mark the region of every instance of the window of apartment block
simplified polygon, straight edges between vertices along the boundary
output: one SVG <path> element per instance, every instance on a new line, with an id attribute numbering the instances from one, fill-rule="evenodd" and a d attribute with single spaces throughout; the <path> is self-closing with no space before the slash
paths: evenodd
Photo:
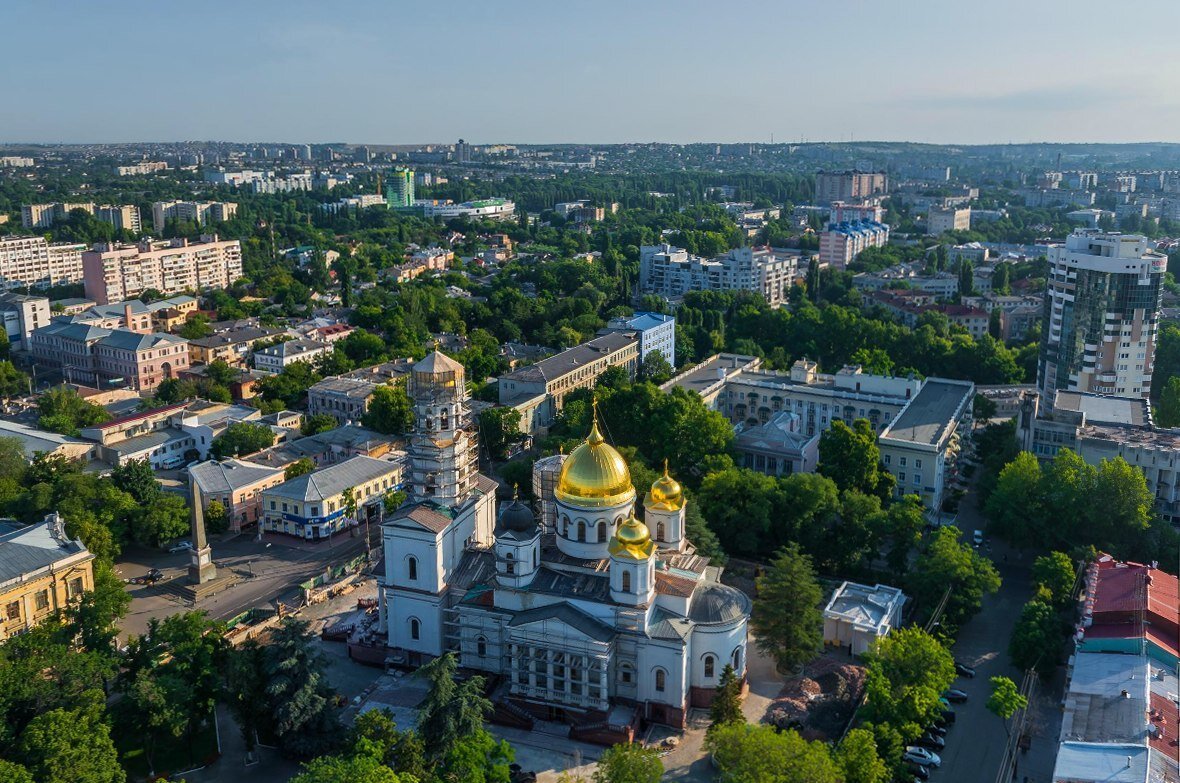
<path id="1" fill-rule="evenodd" d="M 43 611 L 48 609 L 49 605 L 49 595 L 47 590 L 41 590 L 35 594 L 35 609 L 38 611 Z"/>
<path id="2" fill-rule="evenodd" d="M 68 596 L 71 598 L 76 598 L 82 595 L 84 586 L 82 577 L 76 577 L 68 581 Z"/>
<path id="3" fill-rule="evenodd" d="M 12 601 L 6 605 L 5 614 L 6 621 L 18 621 L 20 618 L 20 601 Z"/>

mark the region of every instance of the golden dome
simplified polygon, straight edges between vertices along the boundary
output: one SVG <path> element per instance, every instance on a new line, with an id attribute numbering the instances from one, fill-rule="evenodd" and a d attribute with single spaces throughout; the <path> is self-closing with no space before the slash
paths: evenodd
<path id="1" fill-rule="evenodd" d="M 585 441 L 573 450 L 562 466 L 555 491 L 556 499 L 575 507 L 590 508 L 609 507 L 618 505 L 634 499 L 635 494 L 627 464 L 620 454 L 604 440 L 598 428 L 596 403 L 591 431 Z"/>
<path id="2" fill-rule="evenodd" d="M 669 475 L 667 459 L 665 460 L 664 471 L 663 475 L 652 484 L 648 501 L 649 505 L 657 505 L 671 509 L 678 508 L 682 502 L 682 486 Z"/>
<path id="3" fill-rule="evenodd" d="M 648 527 L 632 514 L 620 526 L 612 538 L 608 548 L 611 554 L 615 556 L 626 556 L 641 560 L 647 559 L 655 549 Z"/>

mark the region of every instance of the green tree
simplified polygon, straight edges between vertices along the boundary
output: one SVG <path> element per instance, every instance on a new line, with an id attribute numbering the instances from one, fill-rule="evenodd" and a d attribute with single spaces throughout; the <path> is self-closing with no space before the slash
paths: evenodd
<path id="1" fill-rule="evenodd" d="M 891 778 L 888 766 L 884 760 L 880 758 L 873 733 L 862 728 L 857 728 L 849 731 L 836 748 L 834 755 L 835 761 L 843 773 L 845 783 L 887 783 Z"/>
<path id="2" fill-rule="evenodd" d="M 992 400 L 982 394 L 976 394 L 973 399 L 972 412 L 973 419 L 976 423 L 985 422 L 996 415 L 998 408 L 997 404 Z"/>
<path id="3" fill-rule="evenodd" d="M 635 743 L 614 744 L 600 759 L 592 777 L 593 783 L 659 783 L 664 769 L 657 750 Z"/>
<path id="4" fill-rule="evenodd" d="M 842 783 L 843 777 L 827 746 L 820 742 L 808 742 L 792 729 L 782 732 L 767 724 L 730 723 L 718 727 L 707 735 L 705 748 L 712 756 L 721 783 Z"/>
<path id="5" fill-rule="evenodd" d="M 507 459 L 509 447 L 522 442 L 526 435 L 520 430 L 521 413 L 512 407 L 494 407 L 483 410 L 479 415 L 481 441 L 493 459 L 502 460 Z"/>
<path id="6" fill-rule="evenodd" d="M 946 591 L 950 591 L 941 622 L 944 627 L 956 628 L 981 608 L 983 595 L 997 592 L 1002 582 L 992 562 L 974 551 L 972 547 L 959 541 L 961 533 L 956 527 L 941 527 L 928 537 L 926 548 L 918 557 L 909 575 L 910 590 L 927 616 L 938 604 Z"/>
<path id="7" fill-rule="evenodd" d="M 227 388 L 239 378 L 241 371 L 231 366 L 225 361 L 221 359 L 216 359 L 206 365 L 205 372 L 205 376 L 210 382 Z"/>
<path id="8" fill-rule="evenodd" d="M 1034 455 L 1028 452 L 1022 452 L 1001 470 L 995 487 L 988 497 L 984 509 L 990 521 L 994 532 L 1017 546 L 1029 546 L 1041 540 L 1040 522 L 1044 516 L 1044 501 L 1042 489 L 1042 470 L 1039 462 Z"/>
<path id="9" fill-rule="evenodd" d="M 1045 593 L 1050 603 L 1059 608 L 1064 608 L 1069 602 L 1072 596 L 1076 576 L 1073 564 L 1068 555 L 1062 552 L 1055 551 L 1037 558 L 1033 563 L 1032 576 L 1034 584 Z"/>
<path id="10" fill-rule="evenodd" d="M 639 373 L 640 378 L 657 384 L 662 384 L 671 378 L 674 371 L 672 366 L 660 350 L 652 350 L 644 358 L 640 366 Z"/>
<path id="11" fill-rule="evenodd" d="M 973 265 L 968 259 L 962 259 L 959 263 L 959 292 L 960 296 L 969 296 L 975 294 L 974 281 L 974 270 Z"/>
<path id="12" fill-rule="evenodd" d="M 207 316 L 201 313 L 197 313 L 191 315 L 179 329 L 177 333 L 186 340 L 196 340 L 211 336 L 213 331 Z"/>
<path id="13" fill-rule="evenodd" d="M 408 432 L 413 423 L 413 411 L 403 383 L 392 385 L 383 385 L 376 388 L 369 404 L 369 408 L 362 421 L 365 427 L 387 435 L 402 434 Z"/>
<path id="14" fill-rule="evenodd" d="M 306 763 L 303 771 L 291 778 L 291 783 L 401 783 L 401 777 L 378 758 L 369 754 L 360 753 L 347 755 L 320 757 Z"/>
<path id="15" fill-rule="evenodd" d="M 1049 678 L 1056 669 L 1064 639 L 1064 628 L 1061 619 L 1050 605 L 1040 600 L 1033 600 L 1024 605 L 1011 637 L 1009 645 L 1009 653 L 1014 665 L 1021 670 L 1035 670 L 1044 678 Z"/>
<path id="16" fill-rule="evenodd" d="M 259 735 L 268 725 L 270 714 L 266 661 L 267 651 L 254 639 L 249 639 L 228 651 L 226 673 L 226 702 L 238 724 L 240 732 L 248 754 L 252 754 L 259 740 Z"/>
<path id="17" fill-rule="evenodd" d="M 61 386 L 46 390 L 38 400 L 39 424 L 42 428 L 65 435 L 77 435 L 80 428 L 102 423 L 110 419 L 110 414 L 102 408 L 81 398 L 77 392 L 65 386 Z"/>
<path id="18" fill-rule="evenodd" d="M 451 745 L 482 730 L 484 717 L 491 711 L 491 702 L 483 695 L 484 681 L 482 677 L 474 676 L 461 683 L 456 680 L 457 659 L 453 653 L 448 653 L 432 661 L 418 670 L 417 675 L 425 680 L 429 686 L 427 695 L 419 707 L 418 730 L 425 743 L 428 759 L 439 760 Z"/>
<path id="19" fill-rule="evenodd" d="M 150 773 L 155 771 L 154 752 L 160 737 L 181 738 L 187 726 L 184 685 L 180 679 L 164 670 L 141 669 L 123 693 L 128 707 L 136 715 L 135 728 L 143 735 L 144 751 Z"/>
<path id="20" fill-rule="evenodd" d="M 1027 708 L 1028 704 L 1028 698 L 1020 693 L 1014 681 L 1004 676 L 994 676 L 989 679 L 992 689 L 986 704 L 986 708 L 1003 721 L 1006 734 L 1010 734 L 1007 721 L 1019 710 Z"/>
<path id="21" fill-rule="evenodd" d="M 285 618 L 273 632 L 270 643 L 266 646 L 263 669 L 270 720 L 269 728 L 282 750 L 292 756 L 306 758 L 322 755 L 335 749 L 344 735 L 332 702 L 334 694 L 326 678 L 327 659 L 312 646 L 312 636 L 306 623 L 292 618 Z"/>
<path id="22" fill-rule="evenodd" d="M 137 542 L 152 546 L 160 546 L 164 543 L 178 538 L 188 533 L 191 528 L 191 519 L 189 507 L 184 499 L 177 495 L 169 493 L 161 493 L 160 497 L 149 506 L 140 509 L 132 519 L 131 530 L 132 536 Z"/>
<path id="23" fill-rule="evenodd" d="M 0 759 L 0 779 L 6 783 L 35 783 L 34 779 L 26 767 L 7 760 Z"/>
<path id="24" fill-rule="evenodd" d="M 114 642 L 118 634 L 118 621 L 124 617 L 132 599 L 126 591 L 123 583 L 106 559 L 96 559 L 94 566 L 94 589 L 84 593 L 69 613 L 69 627 L 74 631 L 83 649 L 107 655 L 113 655 Z"/>
<path id="25" fill-rule="evenodd" d="M 211 451 L 216 458 L 237 457 L 254 453 L 273 446 L 275 441 L 275 434 L 268 426 L 247 422 L 236 422 L 231 424 L 219 435 L 212 440 Z"/>
<path id="26" fill-rule="evenodd" d="M 742 683 L 737 677 L 732 665 L 727 663 L 720 678 L 713 701 L 710 707 L 711 728 L 720 725 L 732 722 L 744 722 L 745 718 L 742 712 Z"/>
<path id="27" fill-rule="evenodd" d="M 438 767 L 438 778 L 457 783 L 510 783 L 510 765 L 515 757 L 512 748 L 506 741 L 498 741 L 482 728 L 459 739 L 444 749 Z"/>
<path id="28" fill-rule="evenodd" d="M 833 421 L 832 426 L 821 435 L 819 447 L 820 457 L 817 472 L 835 481 L 840 490 L 854 489 L 869 495 L 874 495 L 886 501 L 893 495 L 894 477 L 882 467 L 876 436 L 867 419 L 856 419 L 851 428 L 841 420 Z"/>
<path id="29" fill-rule="evenodd" d="M 80 695 L 77 707 L 52 709 L 36 717 L 24 728 L 16 747 L 16 756 L 39 783 L 124 783 L 126 776 L 118 760 L 118 755 L 103 715 L 104 698 L 101 691 L 87 691 Z"/>
<path id="30" fill-rule="evenodd" d="M 1160 394 L 1155 413 L 1155 421 L 1158 426 L 1165 427 L 1180 427 L 1180 376 L 1173 376 L 1168 378 Z"/>
<path id="31" fill-rule="evenodd" d="M 212 500 L 203 508 L 203 513 L 205 528 L 208 533 L 220 533 L 228 530 L 230 521 L 229 517 L 229 513 L 224 504 L 217 500 Z"/>
<path id="32" fill-rule="evenodd" d="M 860 347 L 851 357 L 850 364 L 858 365 L 866 372 L 871 374 L 888 376 L 893 374 L 894 362 L 887 352 L 880 348 L 872 348 Z"/>
<path id="33" fill-rule="evenodd" d="M 913 627 L 899 629 L 875 642 L 868 656 L 865 685 L 866 700 L 865 717 L 871 722 L 888 724 L 899 732 L 904 743 L 913 740 L 939 715 L 941 695 L 955 679 L 954 661 L 948 650 L 922 629 Z"/>
<path id="34" fill-rule="evenodd" d="M 813 659 L 822 648 L 822 614 L 819 606 L 823 594 L 815 578 L 810 557 L 802 553 L 797 544 L 791 542 L 782 549 L 763 575 L 757 578 L 757 590 L 751 622 L 759 649 L 774 658 L 781 672 L 789 672 Z"/>
<path id="35" fill-rule="evenodd" d="M 305 436 L 309 436 L 332 430 L 339 426 L 335 417 L 330 414 L 314 414 L 302 416 L 301 433 Z"/>
<path id="36" fill-rule="evenodd" d="M 0 360 L 0 398 L 8 398 L 29 393 L 29 379 L 27 375 L 16 368 L 10 360 Z"/>
<path id="37" fill-rule="evenodd" d="M 310 458 L 306 457 L 302 457 L 287 466 L 284 472 L 285 480 L 290 480 L 306 474 L 314 472 L 316 468 L 314 461 Z"/>
<path id="38" fill-rule="evenodd" d="M 149 460 L 145 459 L 131 460 L 116 465 L 111 472 L 111 478 L 117 488 L 129 494 L 142 506 L 146 506 L 154 502 L 160 497 L 161 489 L 157 481 Z"/>

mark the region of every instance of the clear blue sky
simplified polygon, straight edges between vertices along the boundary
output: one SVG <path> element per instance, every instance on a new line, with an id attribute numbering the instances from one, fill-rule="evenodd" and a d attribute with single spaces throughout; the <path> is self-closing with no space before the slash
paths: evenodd
<path id="1" fill-rule="evenodd" d="M 0 141 L 148 141 L 203 140 L 372 143 L 491 142 L 754 141 L 872 139 L 960 143 L 1043 141 L 1180 141 L 1180 0 L 975 0 L 812 0 L 645 0 L 574 2 L 435 0 L 199 0 L 195 2 L 108 0 L 6 0 L 0 6 L 0 73 L 6 76 L 0 100 Z"/>

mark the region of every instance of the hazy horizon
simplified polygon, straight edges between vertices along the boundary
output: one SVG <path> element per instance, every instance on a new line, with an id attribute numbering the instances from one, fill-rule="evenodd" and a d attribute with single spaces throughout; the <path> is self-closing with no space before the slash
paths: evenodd
<path id="1" fill-rule="evenodd" d="M 12 75 L 0 113 L 0 143 L 164 143 L 207 139 L 386 145 L 449 144 L 461 137 L 474 144 L 769 143 L 907 142 L 957 145 L 1049 143 L 1176 143 L 1180 135 L 1180 48 L 1158 32 L 1180 28 L 1180 4 L 1155 0 L 1121 8 L 1094 1 L 1032 3 L 999 0 L 982 7 L 950 7 L 932 0 L 914 0 L 901 12 L 884 4 L 824 4 L 760 0 L 723 4 L 691 0 L 668 7 L 605 0 L 592 8 L 523 1 L 497 5 L 418 5 L 402 8 L 371 0 L 336 8 L 301 0 L 176 6 L 136 0 L 107 4 L 65 3 L 55 6 L 18 0 L 5 10 L 12 38 L 0 53 L 0 68 Z"/>

